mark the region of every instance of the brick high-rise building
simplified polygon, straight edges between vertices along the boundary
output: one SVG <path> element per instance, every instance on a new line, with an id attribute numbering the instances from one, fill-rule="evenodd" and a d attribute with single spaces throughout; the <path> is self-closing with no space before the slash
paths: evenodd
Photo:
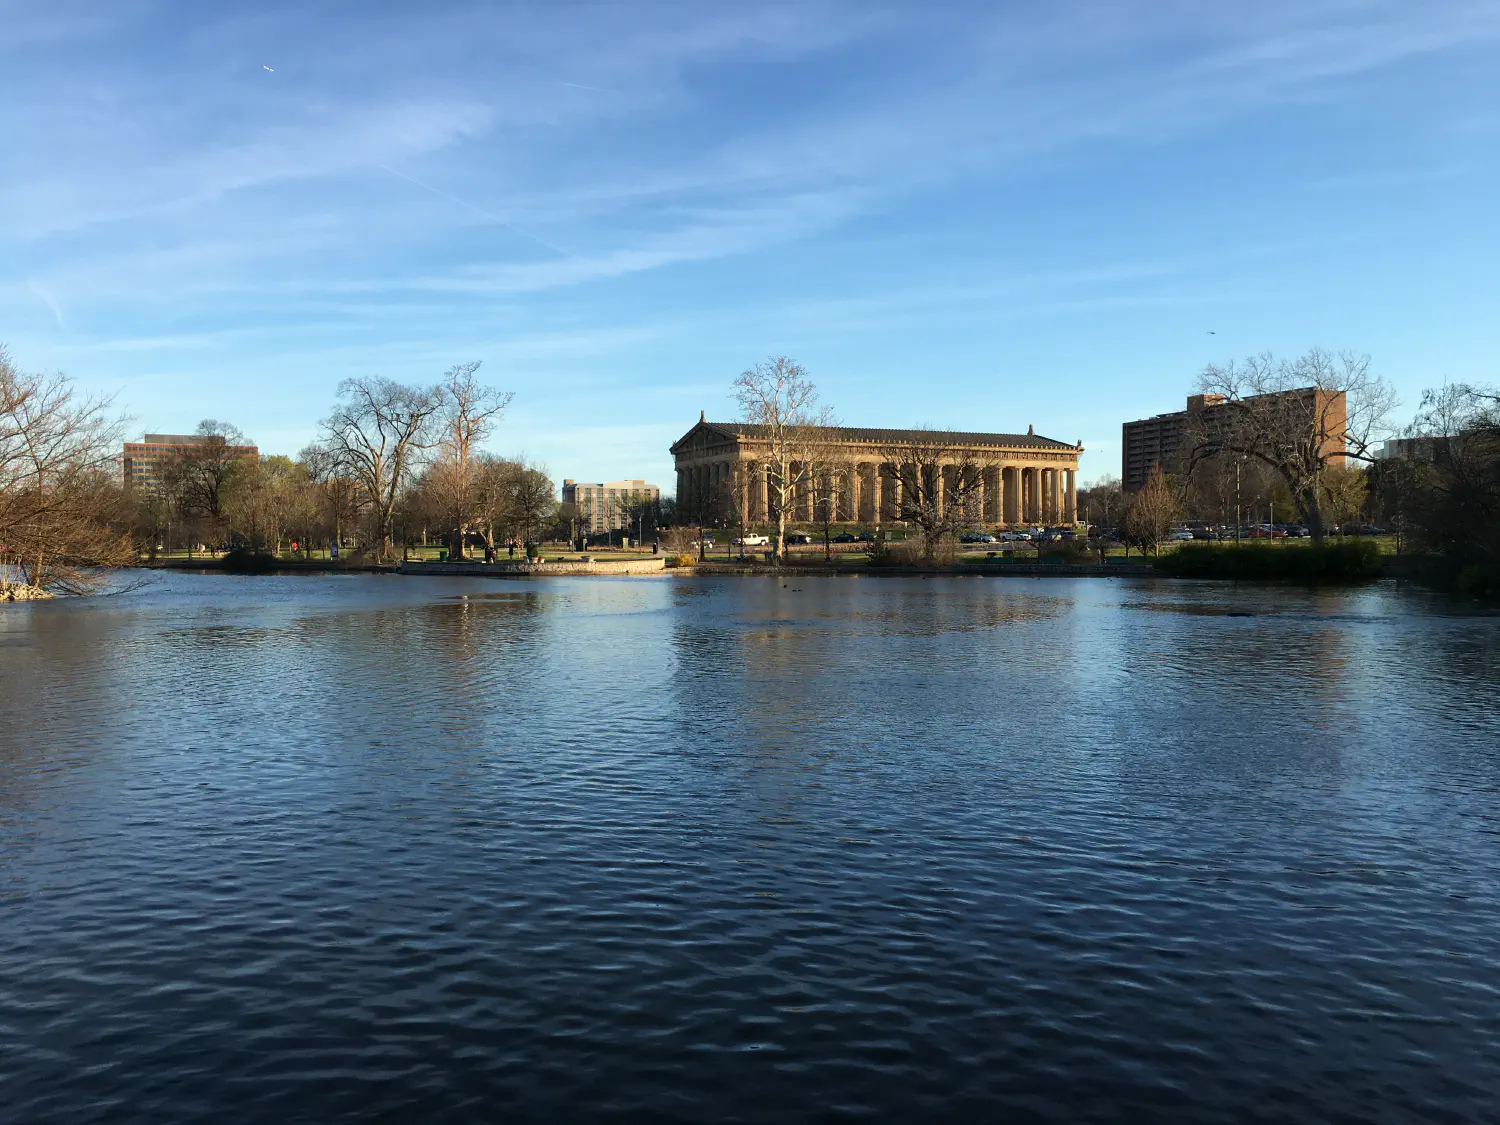
<path id="1" fill-rule="evenodd" d="M 1222 415 L 1216 413 L 1227 409 L 1223 395 L 1199 395 L 1188 396 L 1185 410 L 1124 423 L 1122 427 L 1121 482 L 1125 491 L 1135 491 L 1144 485 L 1153 467 L 1159 464 L 1169 474 L 1179 473 L 1185 469 L 1191 430 L 1198 429 L 1189 423 L 1196 418 L 1203 423 L 1202 429 L 1211 432 Z M 1324 417 L 1324 454 L 1336 457 L 1343 455 L 1346 411 L 1344 392 L 1325 392 L 1310 387 L 1247 398 L 1247 403 L 1267 398 L 1316 395 L 1322 398 L 1312 408 L 1313 415 Z"/>
<path id="2" fill-rule="evenodd" d="M 122 457 L 122 474 L 124 487 L 158 493 L 161 487 L 163 467 L 171 457 L 178 455 L 186 448 L 201 445 L 213 439 L 202 435 L 148 434 L 143 435 L 142 442 L 124 442 Z M 258 448 L 254 445 L 228 446 L 228 451 L 237 458 L 258 461 Z"/>

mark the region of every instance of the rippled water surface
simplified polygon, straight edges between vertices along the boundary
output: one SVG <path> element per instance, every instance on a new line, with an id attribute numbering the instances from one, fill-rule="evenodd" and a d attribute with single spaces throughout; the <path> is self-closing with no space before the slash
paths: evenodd
<path id="1" fill-rule="evenodd" d="M 1500 618 L 1462 616 L 1395 589 L 1313 593 L 1103 580 L 650 579 L 514 582 L 361 576 L 233 578 L 179 575 L 112 597 L 0 608 L 0 1108 L 14 1122 L 662 1120 L 1495 1121 L 1500 1090 Z"/>

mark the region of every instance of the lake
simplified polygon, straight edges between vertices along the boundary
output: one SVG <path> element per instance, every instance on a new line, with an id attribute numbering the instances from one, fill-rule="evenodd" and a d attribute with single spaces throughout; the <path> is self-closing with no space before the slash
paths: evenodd
<path id="1" fill-rule="evenodd" d="M 1500 1075 L 1500 622 L 1391 585 L 1322 593 L 1118 579 L 645 578 L 512 581 L 339 575 L 248 577 L 173 574 L 109 597 L 0 607 L 0 1099 L 11 1122 L 492 1121 L 1493 1121 Z"/>

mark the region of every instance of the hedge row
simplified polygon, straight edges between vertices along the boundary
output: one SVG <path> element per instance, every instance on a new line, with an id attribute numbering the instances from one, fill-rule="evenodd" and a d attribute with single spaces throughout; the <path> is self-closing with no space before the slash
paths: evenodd
<path id="1" fill-rule="evenodd" d="M 1175 577 L 1295 582 L 1309 584 L 1336 584 L 1366 581 L 1379 575 L 1382 563 L 1380 545 L 1369 539 L 1350 539 L 1319 545 L 1257 543 L 1234 545 L 1204 544 L 1185 544 L 1176 551 L 1159 557 L 1153 564 L 1160 570 Z"/>

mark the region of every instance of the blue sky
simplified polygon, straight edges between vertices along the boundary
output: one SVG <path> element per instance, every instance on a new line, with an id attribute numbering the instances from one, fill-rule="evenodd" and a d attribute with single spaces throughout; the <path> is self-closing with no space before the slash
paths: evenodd
<path id="1" fill-rule="evenodd" d="M 1117 472 L 1121 421 L 1179 407 L 1205 363 L 1266 349 L 1295 354 L 1314 344 L 1367 351 L 1413 411 L 1422 388 L 1448 380 L 1493 381 L 1500 347 L 1500 2 L 1065 0 L 1046 3 L 727 3 L 181 3 L 0 0 L 0 337 L 23 367 L 64 370 L 87 388 L 114 392 L 137 430 L 182 431 L 208 416 L 236 422 L 268 452 L 294 452 L 312 438 L 341 378 L 364 373 L 425 382 L 466 358 L 517 399 L 493 447 L 538 458 L 558 480 L 646 477 L 672 488 L 668 445 L 699 416 L 733 417 L 731 380 L 771 353 L 800 358 L 844 423 L 1036 432 L 1086 443 L 1084 478 Z"/>

